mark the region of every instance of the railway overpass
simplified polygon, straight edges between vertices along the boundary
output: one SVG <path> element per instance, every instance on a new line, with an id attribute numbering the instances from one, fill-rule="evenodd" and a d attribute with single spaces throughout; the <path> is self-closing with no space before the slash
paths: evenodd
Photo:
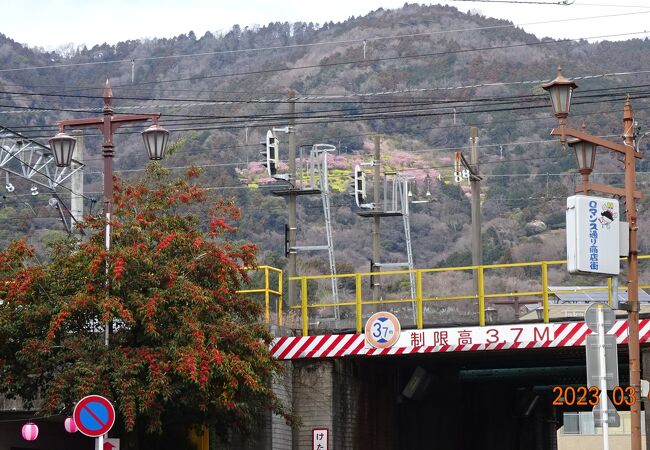
<path id="1" fill-rule="evenodd" d="M 605 279 L 600 286 L 585 287 L 549 285 L 549 280 L 561 273 L 563 261 L 439 269 L 416 270 L 417 297 L 364 300 L 369 291 L 363 280 L 372 274 L 345 274 L 338 277 L 353 280 L 350 301 L 331 305 L 310 295 L 319 280 L 329 281 L 330 276 L 298 276 L 302 301 L 283 316 L 274 306 L 274 298 L 281 302 L 282 288 L 266 278 L 267 317 L 276 322 L 273 329 L 279 334 L 270 347 L 273 355 L 287 365 L 287 376 L 276 383 L 277 392 L 294 406 L 295 411 L 302 419 L 302 427 L 292 431 L 282 427 L 276 418 L 269 417 L 271 448 L 310 448 L 313 429 L 327 429 L 332 449 L 538 449 L 575 448 L 558 441 L 558 431 L 564 424 L 565 413 L 588 412 L 592 407 L 567 402 L 554 388 L 587 386 L 584 343 L 590 331 L 581 318 L 591 300 L 615 301 L 614 295 L 625 301 L 626 292 L 611 292 Z M 403 324 L 400 337 L 392 347 L 375 348 L 366 341 L 362 327 L 373 311 L 393 311 Z M 627 323 L 622 312 L 612 330 L 618 342 L 620 386 L 628 385 Z M 478 296 L 459 282 L 445 286 L 425 281 L 427 275 L 453 271 L 470 276 L 475 269 L 480 279 Z M 640 326 L 644 380 L 650 377 L 650 307 L 643 307 Z M 518 270 L 521 289 L 499 290 L 488 286 L 498 286 L 490 272 Z M 406 278 L 408 271 L 382 272 L 382 281 L 391 276 Z M 450 312 L 449 304 L 459 305 L 457 317 L 443 317 Z M 623 401 L 618 408 L 624 418 L 627 407 Z M 623 419 L 622 440 L 629 446 Z M 531 279 L 538 277 L 539 287 L 531 289 Z"/>

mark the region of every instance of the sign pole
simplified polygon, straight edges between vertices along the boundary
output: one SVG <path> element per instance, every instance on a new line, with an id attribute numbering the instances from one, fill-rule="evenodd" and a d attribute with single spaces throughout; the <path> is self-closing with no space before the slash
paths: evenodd
<path id="1" fill-rule="evenodd" d="M 602 407 L 601 412 L 603 435 L 603 450 L 609 450 L 608 427 L 608 412 L 607 407 L 608 403 L 607 390 L 607 377 L 606 356 L 605 335 L 604 312 L 603 305 L 598 305 L 597 310 L 598 338 L 598 346 L 600 374 L 600 400 Z"/>
<path id="2" fill-rule="evenodd" d="M 98 449 L 99 450 L 103 450 L 104 442 L 104 435 L 101 435 L 97 437 Z"/>

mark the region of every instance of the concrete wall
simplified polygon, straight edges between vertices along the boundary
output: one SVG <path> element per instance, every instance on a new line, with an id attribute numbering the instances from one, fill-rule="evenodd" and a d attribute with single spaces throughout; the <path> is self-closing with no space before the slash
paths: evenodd
<path id="1" fill-rule="evenodd" d="M 355 361 L 347 360 L 335 360 L 333 368 L 334 371 L 333 376 L 334 383 L 333 390 L 333 413 L 334 411 L 331 448 L 343 450 L 353 450 L 359 448 L 357 433 L 361 402 L 360 395 L 360 383 L 357 372 L 357 367 Z"/>
<path id="2" fill-rule="evenodd" d="M 334 425 L 334 403 L 333 399 L 334 365 L 334 360 L 312 361 L 306 360 L 294 362 L 293 373 L 293 388 L 294 412 L 302 419 L 302 426 L 293 430 L 293 450 L 299 450 L 310 449 L 312 442 L 312 429 L 317 428 L 327 428 L 330 432 L 330 445 L 332 444 Z"/>
<path id="3" fill-rule="evenodd" d="M 270 435 L 268 450 L 292 450 L 292 429 L 283 418 L 274 414 L 270 418 L 270 425 L 269 427 Z M 286 370 L 284 374 L 273 382 L 273 390 L 282 402 L 290 407 L 293 402 L 293 365 L 289 362 L 283 362 Z"/>

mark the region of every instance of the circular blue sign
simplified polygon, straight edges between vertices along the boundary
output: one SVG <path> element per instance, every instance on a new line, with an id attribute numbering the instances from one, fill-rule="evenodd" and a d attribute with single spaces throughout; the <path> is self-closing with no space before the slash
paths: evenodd
<path id="1" fill-rule="evenodd" d="M 73 415 L 76 424 L 80 432 L 89 437 L 98 437 L 108 432 L 113 426 L 115 419 L 115 411 L 112 404 L 106 398 L 96 395 L 90 395 L 80 400 L 75 407 Z"/>

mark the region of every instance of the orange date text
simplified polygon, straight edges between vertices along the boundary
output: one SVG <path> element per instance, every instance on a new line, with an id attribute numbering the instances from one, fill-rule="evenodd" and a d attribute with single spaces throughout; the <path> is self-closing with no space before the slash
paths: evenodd
<path id="1" fill-rule="evenodd" d="M 600 389 L 594 386 L 590 387 L 582 386 L 577 387 L 569 386 L 554 386 L 552 390 L 554 397 L 552 404 L 556 406 L 595 406 L 599 404 L 601 400 L 601 393 Z M 636 401 L 636 392 L 634 388 L 630 386 L 627 387 L 617 386 L 611 392 L 611 400 L 613 405 L 617 407 L 622 406 L 632 406 Z"/>

